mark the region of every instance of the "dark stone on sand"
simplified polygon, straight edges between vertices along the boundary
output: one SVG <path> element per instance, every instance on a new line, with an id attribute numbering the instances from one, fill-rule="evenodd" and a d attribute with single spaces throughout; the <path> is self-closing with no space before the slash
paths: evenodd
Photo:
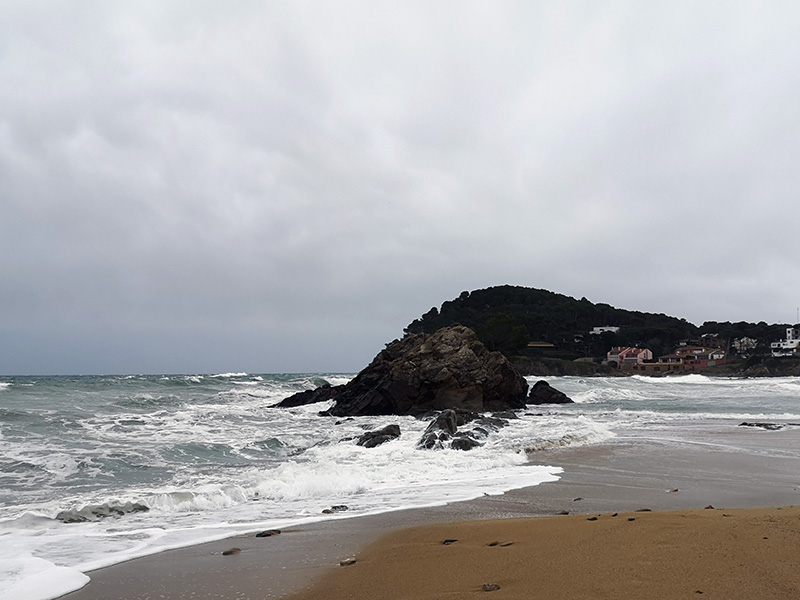
<path id="1" fill-rule="evenodd" d="M 401 433 L 400 427 L 396 424 L 390 424 L 383 428 L 378 430 L 368 432 L 362 435 L 358 438 L 357 445 L 369 448 L 375 447 L 384 443 L 400 437 Z"/>
<path id="2" fill-rule="evenodd" d="M 446 539 L 441 543 L 444 545 L 450 545 L 458 541 L 458 539 Z"/>
<path id="3" fill-rule="evenodd" d="M 743 427 L 751 427 L 760 428 L 773 431 L 782 429 L 784 425 L 774 423 L 756 422 L 743 422 L 738 426 Z"/>
<path id="4" fill-rule="evenodd" d="M 636 517 L 629 517 L 627 520 L 630 522 L 637 520 L 634 518 Z"/>
<path id="5" fill-rule="evenodd" d="M 589 521 L 597 521 L 598 519 L 598 517 L 594 516 L 586 518 Z"/>
<path id="6" fill-rule="evenodd" d="M 499 584 L 493 583 L 485 583 L 482 587 L 482 591 L 487 592 L 496 591 L 500 589 L 500 588 Z"/>
<path id="7" fill-rule="evenodd" d="M 309 404 L 331 400 L 344 389 L 345 385 L 333 386 L 326 384 L 313 390 L 306 390 L 295 394 L 286 398 L 280 402 L 274 405 L 275 407 L 286 408 L 301 406 Z"/>
<path id="8" fill-rule="evenodd" d="M 528 387 L 526 380 L 500 352 L 490 351 L 477 337 L 474 331 L 461 325 L 450 325 L 431 334 L 409 334 L 388 344 L 367 367 L 341 389 L 332 388 L 324 393 L 316 394 L 317 390 L 305 396 L 303 400 L 319 401 L 323 399 L 335 399 L 335 404 L 327 413 L 334 416 L 356 416 L 394 414 L 403 415 L 416 415 L 427 411 L 453 408 L 476 412 L 504 411 L 524 408 Z M 282 406 L 298 401 L 296 395 L 277 405 Z"/>
<path id="9" fill-rule="evenodd" d="M 549 383 L 543 380 L 539 380 L 531 388 L 527 403 L 536 405 L 543 404 L 552 404 L 573 403 L 573 401 L 565 394 L 549 385 Z"/>
<path id="10" fill-rule="evenodd" d="M 272 530 L 267 530 L 260 532 L 255 535 L 256 538 L 270 537 L 281 534 L 281 531 L 276 529 L 270 529 Z"/>
<path id="11" fill-rule="evenodd" d="M 641 508 L 639 509 L 638 509 L 634 512 L 652 512 L 652 509 L 648 508 Z"/>
<path id="12" fill-rule="evenodd" d="M 224 556 L 229 556 L 239 554 L 241 551 L 241 549 L 237 547 L 233 547 L 222 552 L 223 557 Z"/>
<path id="13" fill-rule="evenodd" d="M 332 514 L 349 510 L 349 507 L 345 505 L 335 505 L 323 510 L 322 513 L 325 514 Z"/>

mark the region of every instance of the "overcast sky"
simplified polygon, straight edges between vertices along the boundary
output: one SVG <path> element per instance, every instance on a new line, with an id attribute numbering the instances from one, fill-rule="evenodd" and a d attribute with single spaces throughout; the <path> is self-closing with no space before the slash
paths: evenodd
<path id="1" fill-rule="evenodd" d="M 542 288 L 623 308 L 674 315 L 698 324 L 706 320 L 794 322 L 800 300 L 800 207 L 800 2 L 530 2 L 231 2 L 189 1 L 117 2 L 8 1 L 0 3 L 0 374 L 358 371 L 414 318 L 464 291 L 505 284 Z"/>

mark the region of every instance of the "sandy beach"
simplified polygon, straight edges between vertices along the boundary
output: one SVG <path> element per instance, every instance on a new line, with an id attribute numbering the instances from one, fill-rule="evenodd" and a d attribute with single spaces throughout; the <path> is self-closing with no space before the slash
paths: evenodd
<path id="1" fill-rule="evenodd" d="M 223 599 L 308 598 L 456 598 L 482 592 L 484 582 L 501 585 L 496 597 L 657 598 L 707 597 L 712 598 L 796 598 L 800 568 L 800 513 L 790 506 L 800 505 L 800 461 L 792 450 L 800 445 L 800 429 L 771 432 L 725 426 L 711 443 L 703 440 L 621 440 L 598 446 L 557 448 L 532 455 L 532 462 L 565 467 L 560 481 L 460 503 L 353 518 L 334 516 L 331 520 L 283 531 L 280 535 L 264 538 L 246 535 L 150 556 L 91 572 L 92 581 L 82 589 L 63 597 L 67 600 Z M 356 557 L 355 565 L 340 567 L 340 561 Z M 460 541 L 446 546 L 441 542 L 449 537 Z M 239 548 L 235 554 L 224 556 L 222 551 Z M 733 510 L 756 507 L 751 513 Z"/>
<path id="2" fill-rule="evenodd" d="M 800 508 L 776 509 L 704 510 L 672 512 L 642 512 L 468 522 L 405 529 L 388 535 L 359 554 L 357 562 L 330 572 L 311 589 L 291 597 L 295 600 L 341 600 L 353 598 L 393 599 L 435 599 L 464 598 L 487 592 L 497 592 L 489 597 L 520 599 L 669 599 L 697 597 L 723 599 L 797 598 L 800 594 Z"/>

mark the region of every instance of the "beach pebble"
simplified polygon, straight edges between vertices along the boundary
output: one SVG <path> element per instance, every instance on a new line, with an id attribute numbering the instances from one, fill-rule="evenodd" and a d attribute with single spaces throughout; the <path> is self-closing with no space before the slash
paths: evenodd
<path id="1" fill-rule="evenodd" d="M 711 504 L 708 505 L 703 508 L 708 509 L 714 510 L 712 509 L 714 509 L 713 505 L 709 505 Z"/>
<path id="2" fill-rule="evenodd" d="M 513 542 L 507 541 L 509 542 L 504 542 L 500 544 L 500 547 L 507 547 L 513 544 Z"/>
<path id="3" fill-rule="evenodd" d="M 260 538 L 266 537 L 270 537 L 275 535 L 279 535 L 282 531 L 275 529 L 270 529 L 272 530 L 267 530 L 257 533 L 255 537 Z"/>
<path id="4" fill-rule="evenodd" d="M 634 518 L 636 517 L 629 517 L 628 520 L 630 522 L 637 520 Z"/>
<path id="5" fill-rule="evenodd" d="M 500 589 L 500 588 L 499 584 L 493 583 L 485 583 L 482 587 L 482 591 L 487 592 L 496 591 Z"/>
<path id="6" fill-rule="evenodd" d="M 241 552 L 241 549 L 237 547 L 233 547 L 222 552 L 222 555 L 225 556 L 235 555 Z"/>
<path id="7" fill-rule="evenodd" d="M 444 545 L 450 545 L 458 541 L 457 539 L 446 539 L 441 543 Z"/>
<path id="8" fill-rule="evenodd" d="M 557 512 L 557 515 L 568 515 L 570 514 L 569 511 L 565 510 L 564 510 Z"/>
<path id="9" fill-rule="evenodd" d="M 598 519 L 598 517 L 594 516 L 586 518 L 589 521 L 597 521 Z"/>
<path id="10" fill-rule="evenodd" d="M 577 501 L 581 501 L 585 499 L 582 497 L 577 497 L 573 499 L 573 502 Z"/>
<path id="11" fill-rule="evenodd" d="M 499 545 L 499 541 L 493 541 L 488 544 L 488 546 L 492 547 L 497 546 Z"/>
<path id="12" fill-rule="evenodd" d="M 357 561 L 357 559 L 352 557 L 340 561 L 340 566 L 347 566 L 355 564 Z"/>

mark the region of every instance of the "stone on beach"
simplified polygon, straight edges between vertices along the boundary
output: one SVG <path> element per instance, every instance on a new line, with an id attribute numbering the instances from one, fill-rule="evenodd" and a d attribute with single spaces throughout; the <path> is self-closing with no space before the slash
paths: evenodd
<path id="1" fill-rule="evenodd" d="M 256 534 L 255 537 L 259 538 L 270 537 L 281 534 L 281 531 L 277 529 L 270 529 L 272 530 L 268 530 L 262 531 Z"/>

